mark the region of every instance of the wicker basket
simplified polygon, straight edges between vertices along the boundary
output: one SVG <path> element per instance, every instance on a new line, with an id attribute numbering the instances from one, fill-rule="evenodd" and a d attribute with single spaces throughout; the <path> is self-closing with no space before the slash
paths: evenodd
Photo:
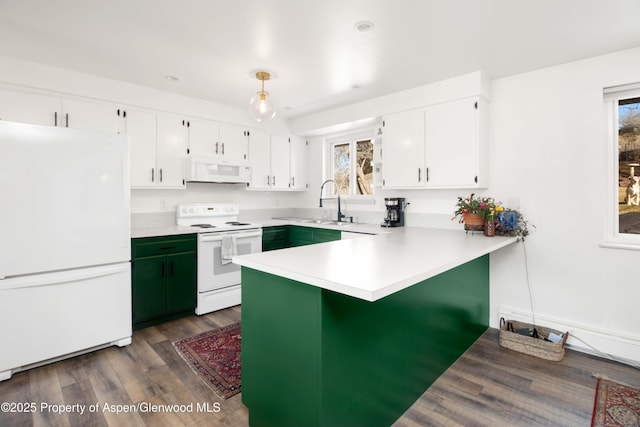
<path id="1" fill-rule="evenodd" d="M 532 337 L 513 332 L 507 329 L 509 324 L 513 325 L 513 330 L 517 331 L 524 328 L 532 329 L 534 327 L 530 324 L 511 320 L 505 321 L 501 318 L 501 323 L 499 339 L 500 346 L 516 351 L 534 356 L 543 359 L 553 361 L 559 361 L 563 359 L 565 352 L 564 346 L 568 337 L 568 332 L 563 333 L 555 330 L 540 326 L 536 326 L 539 338 Z M 543 339 L 548 337 L 550 332 L 552 332 L 557 335 L 563 335 L 561 343 L 554 343 Z"/>

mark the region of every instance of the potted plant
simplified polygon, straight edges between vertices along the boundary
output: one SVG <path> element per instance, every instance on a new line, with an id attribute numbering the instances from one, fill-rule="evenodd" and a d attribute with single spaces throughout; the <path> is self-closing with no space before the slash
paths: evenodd
<path id="1" fill-rule="evenodd" d="M 456 206 L 456 210 L 452 219 L 458 219 L 459 223 L 465 223 L 464 227 L 466 231 L 483 231 L 484 227 L 484 219 L 481 213 L 481 208 L 482 198 L 476 197 L 472 194 L 466 198 L 459 197 Z"/>
<path id="2" fill-rule="evenodd" d="M 529 223 L 519 211 L 511 209 L 503 209 L 496 217 L 496 234 L 504 236 L 509 236 L 518 237 L 519 240 L 524 240 L 525 237 L 530 234 L 528 226 L 530 225 L 535 229 L 535 225 Z"/>

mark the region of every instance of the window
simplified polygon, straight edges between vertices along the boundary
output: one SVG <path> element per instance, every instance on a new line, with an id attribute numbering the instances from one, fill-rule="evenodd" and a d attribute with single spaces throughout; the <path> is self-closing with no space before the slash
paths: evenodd
<path id="1" fill-rule="evenodd" d="M 631 245 L 635 249 L 640 249 L 640 85 L 605 89 L 605 102 L 609 127 L 609 142 L 612 167 L 610 186 L 611 202 L 611 211 L 608 237 L 610 241 Z"/>
<path id="2" fill-rule="evenodd" d="M 330 162 L 329 179 L 334 179 L 333 194 L 343 196 L 369 196 L 373 195 L 373 142 L 371 138 L 359 138 L 355 136 L 346 136 L 341 138 L 333 138 L 329 143 L 329 154 Z"/>

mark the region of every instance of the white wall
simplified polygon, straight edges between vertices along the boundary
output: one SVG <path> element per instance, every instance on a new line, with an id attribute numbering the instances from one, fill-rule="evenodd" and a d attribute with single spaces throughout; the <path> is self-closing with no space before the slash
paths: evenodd
<path id="1" fill-rule="evenodd" d="M 599 244 L 604 238 L 607 192 L 607 148 L 602 88 L 640 81 L 640 48 L 491 81 L 490 189 L 479 194 L 489 194 L 512 208 L 519 208 L 538 229 L 525 241 L 534 309 L 538 323 L 570 332 L 569 344 L 590 351 L 589 346 L 621 358 L 640 361 L 640 275 L 634 271 L 640 264 L 640 251 L 600 248 Z M 493 254 L 491 258 L 491 325 L 497 328 L 500 314 L 531 322 L 531 307 L 524 265 L 524 248 L 521 243 Z M 343 116 L 358 120 L 384 114 L 381 99 L 391 100 L 389 112 L 398 111 L 404 105 L 414 108 L 418 95 L 430 92 L 424 87 L 375 100 L 360 103 L 296 120 L 291 127 L 314 134 L 314 128 L 331 129 L 331 123 L 344 125 Z M 457 197 L 465 192 L 452 190 L 414 190 L 410 191 L 378 191 L 375 205 L 346 205 L 350 209 L 378 211 L 382 219 L 382 198 L 386 196 L 404 196 L 411 202 L 408 211 L 437 217 L 441 226 L 462 228 L 449 220 Z M 317 206 L 323 169 L 317 163 L 310 166 L 312 189 L 301 202 L 308 208 Z M 312 158 L 321 159 L 322 136 L 311 138 Z"/>
<path id="2" fill-rule="evenodd" d="M 539 319 L 547 318 L 600 350 L 640 362 L 640 275 L 632 271 L 640 264 L 640 251 L 599 248 L 604 238 L 608 177 L 606 127 L 603 105 L 603 88 L 640 81 L 640 48 L 492 81 L 491 131 L 492 192 L 498 199 L 511 195 L 519 195 L 522 211 L 538 229 L 526 242 L 529 265 L 529 277 L 534 297 L 534 308 Z M 523 265 L 523 248 L 519 246 L 516 250 L 503 251 L 492 257 L 492 321 L 496 321 L 500 307 L 512 307 L 523 313 L 531 312 Z M 585 345 L 577 340 L 571 340 L 572 345 Z"/>

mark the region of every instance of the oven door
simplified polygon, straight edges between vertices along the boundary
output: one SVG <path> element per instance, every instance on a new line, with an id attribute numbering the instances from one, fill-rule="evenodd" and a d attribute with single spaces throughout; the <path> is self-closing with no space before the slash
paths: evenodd
<path id="1" fill-rule="evenodd" d="M 202 233 L 198 233 L 198 253 L 197 257 L 198 263 L 197 273 L 198 281 L 198 292 L 201 293 L 236 285 L 240 285 L 240 266 L 232 263 L 223 264 L 221 250 L 223 236 L 234 236 L 236 244 L 237 254 L 241 255 L 259 252 L 262 250 L 262 230 L 259 229 L 234 231 Z"/>

